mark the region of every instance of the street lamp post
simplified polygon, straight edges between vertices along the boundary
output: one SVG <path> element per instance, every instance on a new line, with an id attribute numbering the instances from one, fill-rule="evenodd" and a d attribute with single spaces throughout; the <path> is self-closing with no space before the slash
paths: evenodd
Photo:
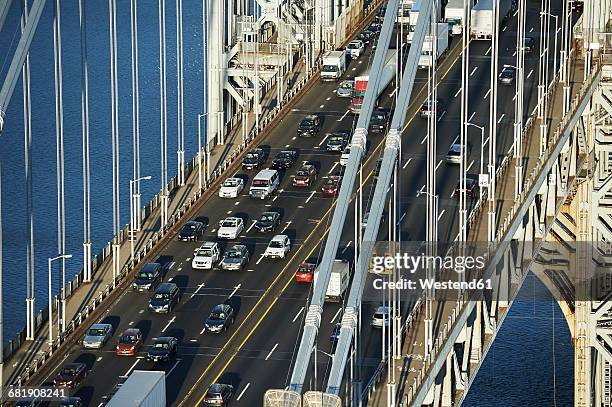
<path id="1" fill-rule="evenodd" d="M 134 184 L 142 180 L 149 180 L 153 177 L 149 176 L 144 176 L 134 180 L 130 180 L 130 196 L 131 200 L 130 211 L 130 238 L 131 260 L 131 264 L 133 267 L 134 259 L 134 237 L 135 231 L 140 230 L 140 209 L 139 200 L 134 193 Z"/>
<path id="2" fill-rule="evenodd" d="M 439 211 L 439 195 L 434 195 L 428 192 L 424 191 L 420 191 L 418 192 L 417 193 L 417 197 L 421 197 L 419 196 L 424 195 L 434 198 L 434 212 L 436 217 L 435 228 L 435 233 L 434 233 L 436 241 L 437 242 L 439 237 L 438 234 L 438 224 L 437 219 L 439 215 L 438 213 Z"/>
<path id="3" fill-rule="evenodd" d="M 198 116 L 198 181 L 199 191 L 201 191 L 203 187 L 202 176 L 202 161 L 201 157 L 202 145 L 202 134 L 201 127 L 202 129 L 201 121 L 202 117 L 207 116 L 208 112 L 204 113 L 199 113 Z M 205 156 L 206 178 L 206 183 L 208 183 L 210 179 L 210 154 L 208 138 L 208 134 L 209 133 L 205 132 L 205 150 L 206 154 Z"/>
<path id="4" fill-rule="evenodd" d="M 318 380 L 317 371 L 318 373 L 317 366 L 317 352 L 321 353 L 326 356 L 328 356 L 333 362 L 334 355 L 325 352 L 319 349 L 315 346 L 313 347 L 314 357 L 314 371 L 315 391 L 316 389 L 318 384 Z"/>
<path id="5" fill-rule="evenodd" d="M 48 305 L 49 309 L 48 330 L 48 342 L 50 347 L 52 347 L 53 341 L 53 327 L 52 290 L 52 262 L 56 260 L 63 259 L 68 259 L 72 257 L 69 253 L 64 255 L 60 255 L 53 258 L 48 258 Z M 58 333 L 64 330 L 66 314 L 65 309 L 66 300 L 65 293 L 65 278 L 62 283 L 61 292 L 61 299 L 62 315 L 61 320 L 58 315 Z"/>
<path id="6" fill-rule="evenodd" d="M 550 13 L 548 12 L 541 12 L 542 16 L 546 15 L 555 19 L 555 29 L 554 42 L 553 63 L 553 73 L 554 71 L 553 82 L 557 75 L 557 49 L 558 27 L 558 16 Z"/>

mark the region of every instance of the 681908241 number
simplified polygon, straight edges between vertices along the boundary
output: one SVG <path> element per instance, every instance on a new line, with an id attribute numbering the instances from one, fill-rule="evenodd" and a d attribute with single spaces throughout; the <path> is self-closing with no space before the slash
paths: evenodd
<path id="1" fill-rule="evenodd" d="M 4 393 L 3 400 L 13 401 L 26 398 L 27 399 L 34 399 L 42 401 L 60 401 L 69 396 L 68 389 L 59 387 L 29 387 L 9 386 Z"/>

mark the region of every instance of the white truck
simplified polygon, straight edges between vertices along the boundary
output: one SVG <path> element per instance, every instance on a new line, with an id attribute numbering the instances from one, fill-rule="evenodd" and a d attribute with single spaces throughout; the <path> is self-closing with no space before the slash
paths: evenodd
<path id="1" fill-rule="evenodd" d="M 410 11 L 410 15 L 409 32 L 407 38 L 407 42 L 410 44 L 414 35 L 414 31 L 417 23 L 420 9 L 422 5 L 422 0 L 415 0 Z M 441 3 L 442 2 L 438 1 L 434 3 L 436 3 L 437 7 L 437 15 L 436 13 L 437 18 L 441 20 L 442 16 L 441 11 Z"/>
<path id="2" fill-rule="evenodd" d="M 346 70 L 346 51 L 342 50 L 343 51 L 332 51 L 323 56 L 323 65 L 320 76 L 321 80 L 338 80 Z"/>
<path id="3" fill-rule="evenodd" d="M 450 27 L 452 35 L 461 35 L 463 31 L 464 5 L 464 0 L 449 0 L 445 7 L 444 14 L 444 21 L 448 23 Z"/>
<path id="4" fill-rule="evenodd" d="M 339 259 L 335 259 L 333 264 L 329 282 L 325 297 L 326 300 L 334 302 L 340 302 L 349 284 L 350 278 L 350 263 L 344 260 Z M 319 268 L 316 268 L 314 278 L 316 284 L 319 272 Z"/>
<path id="5" fill-rule="evenodd" d="M 437 36 L 436 61 L 447 52 L 449 44 L 449 27 L 448 23 L 437 23 Z M 423 44 L 418 66 L 420 68 L 426 68 L 432 65 L 433 43 L 433 37 L 426 34 Z"/>
<path id="6" fill-rule="evenodd" d="M 396 23 L 399 24 L 409 24 L 410 22 L 410 12 L 414 3 L 414 0 L 401 0 L 400 5 L 397 16 Z"/>
<path id="7" fill-rule="evenodd" d="M 125 382 L 112 397 L 107 404 L 108 407 L 166 407 L 165 371 L 152 371 L 134 370 Z"/>
<path id="8" fill-rule="evenodd" d="M 479 40 L 490 40 L 493 35 L 495 27 L 493 25 L 493 0 L 479 0 L 474 6 L 471 11 L 471 38 Z M 499 7 L 498 12 L 500 25 L 510 13 L 512 8 L 512 0 L 499 0 Z"/>

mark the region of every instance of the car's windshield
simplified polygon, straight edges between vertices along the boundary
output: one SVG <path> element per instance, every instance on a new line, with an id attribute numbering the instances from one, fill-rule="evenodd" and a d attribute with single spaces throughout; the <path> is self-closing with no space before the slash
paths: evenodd
<path id="1" fill-rule="evenodd" d="M 205 257 L 212 257 L 212 251 L 208 249 L 199 249 L 196 254 L 196 256 Z"/>
<path id="2" fill-rule="evenodd" d="M 461 147 L 461 145 L 457 144 L 455 144 L 451 146 L 449 153 L 460 153 Z"/>
<path id="3" fill-rule="evenodd" d="M 309 174 L 305 171 L 304 171 L 301 170 L 296 173 L 297 178 L 298 177 L 307 177 L 308 175 Z"/>
<path id="4" fill-rule="evenodd" d="M 154 274 L 149 272 L 140 272 L 138 276 L 139 278 L 144 279 L 152 279 L 154 276 Z"/>
<path id="5" fill-rule="evenodd" d="M 284 246 L 282 241 L 271 241 L 269 245 L 269 247 L 274 248 L 282 248 Z"/>
<path id="6" fill-rule="evenodd" d="M 300 273 L 312 273 L 313 271 L 313 270 L 307 267 L 303 266 L 301 266 L 298 271 Z"/>
<path id="7" fill-rule="evenodd" d="M 165 293 L 157 293 L 154 295 L 154 299 L 165 299 L 169 298 L 169 294 Z"/>
<path id="8" fill-rule="evenodd" d="M 324 65 L 322 69 L 324 73 L 325 72 L 334 72 L 338 71 L 338 67 L 334 65 Z"/>
<path id="9" fill-rule="evenodd" d="M 237 179 L 228 179 L 224 182 L 224 186 L 227 187 L 235 187 L 239 185 L 239 180 Z"/>
<path id="10" fill-rule="evenodd" d="M 272 222 L 274 220 L 274 216 L 271 214 L 262 214 L 260 218 L 260 221 L 265 222 Z"/>
<path id="11" fill-rule="evenodd" d="M 168 347 L 169 347 L 167 343 L 155 343 L 153 346 L 153 348 L 158 349 L 168 349 Z"/>
<path id="12" fill-rule="evenodd" d="M 226 220 L 222 223 L 222 227 L 234 227 L 238 225 L 238 221 L 234 220 Z"/>
<path id="13" fill-rule="evenodd" d="M 259 187 L 267 187 L 269 183 L 267 180 L 260 180 L 257 179 L 253 180 L 252 186 Z"/>
<path id="14" fill-rule="evenodd" d="M 352 49 L 357 49 L 359 48 L 359 44 L 358 43 L 354 43 L 352 42 L 348 44 L 347 48 Z"/>
<path id="15" fill-rule="evenodd" d="M 90 329 L 88 333 L 89 336 L 104 336 L 105 334 L 105 330 L 103 329 Z"/>
<path id="16" fill-rule="evenodd" d="M 353 89 L 354 85 L 354 83 L 352 82 L 343 82 L 340 84 L 340 88 L 345 89 Z"/>
<path id="17" fill-rule="evenodd" d="M 246 157 L 244 158 L 251 159 L 256 159 L 257 157 L 258 156 L 254 153 L 247 153 Z"/>
<path id="18" fill-rule="evenodd" d="M 385 119 L 385 115 L 383 114 L 373 114 L 372 117 L 371 121 L 379 123 L 384 121 Z"/>
<path id="19" fill-rule="evenodd" d="M 330 144 L 341 144 L 343 141 L 343 137 L 339 136 L 334 136 L 330 138 L 328 142 Z"/>
<path id="20" fill-rule="evenodd" d="M 124 335 L 119 339 L 120 343 L 128 344 L 135 343 L 137 339 L 136 336 L 132 335 Z"/>
<path id="21" fill-rule="evenodd" d="M 227 257 L 230 258 L 236 259 L 241 258 L 241 253 L 237 250 L 231 250 L 227 253 Z"/>
<path id="22" fill-rule="evenodd" d="M 226 314 L 222 312 L 212 312 L 210 316 L 210 319 L 217 320 L 223 320 L 226 318 Z"/>
<path id="23" fill-rule="evenodd" d="M 62 369 L 60 373 L 62 375 L 73 375 L 77 374 L 77 370 L 74 368 L 66 368 L 66 367 Z"/>

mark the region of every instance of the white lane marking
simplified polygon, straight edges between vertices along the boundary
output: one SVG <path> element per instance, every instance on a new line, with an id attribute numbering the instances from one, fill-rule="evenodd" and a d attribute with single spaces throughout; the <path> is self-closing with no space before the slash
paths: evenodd
<path id="1" fill-rule="evenodd" d="M 139 311 L 139 314 L 143 314 L 145 310 L 143 309 Z"/>
<path id="2" fill-rule="evenodd" d="M 484 99 L 488 98 L 489 94 L 490 96 L 491 90 L 490 88 L 485 95 L 484 98 Z"/>
<path id="3" fill-rule="evenodd" d="M 454 97 L 455 98 L 461 93 L 462 89 L 461 86 L 455 94 Z"/>
<path id="4" fill-rule="evenodd" d="M 168 280 L 170 283 L 173 279 L 173 277 L 170 277 Z M 178 271 L 182 270 L 182 267 L 180 267 L 179 266 Z"/>
<path id="5" fill-rule="evenodd" d="M 264 254 L 261 254 L 259 259 L 257 260 L 256 265 L 257 265 L 263 260 L 264 256 Z"/>
<path id="6" fill-rule="evenodd" d="M 330 322 L 332 325 L 339 316 L 341 312 L 342 308 L 339 308 L 338 310 L 331 320 Z"/>
<path id="7" fill-rule="evenodd" d="M 455 191 L 453 190 L 450 195 L 450 198 L 454 198 L 453 197 L 455 193 Z"/>
<path id="8" fill-rule="evenodd" d="M 438 216 L 438 222 L 444 214 L 445 213 L 445 209 L 443 209 Z"/>
<path id="9" fill-rule="evenodd" d="M 489 54 L 492 49 L 492 47 L 490 46 L 485 53 L 485 55 L 489 55 Z"/>
<path id="10" fill-rule="evenodd" d="M 236 201 L 234 205 L 236 206 L 240 203 L 238 200 L 237 203 Z"/>
<path id="11" fill-rule="evenodd" d="M 531 69 L 527 76 L 527 78 L 528 80 L 533 73 L 533 69 Z"/>
<path id="12" fill-rule="evenodd" d="M 235 286 L 233 291 L 232 292 L 228 297 L 228 299 L 232 298 L 235 293 L 241 288 L 241 284 L 237 284 L 239 285 Z"/>
<path id="13" fill-rule="evenodd" d="M 198 285 L 198 287 L 191 296 L 190 298 L 193 298 L 205 285 L 206 284 L 202 283 Z"/>
<path id="14" fill-rule="evenodd" d="M 459 135 L 453 140 L 452 144 L 456 144 L 458 141 L 460 136 Z"/>
<path id="15" fill-rule="evenodd" d="M 272 202 L 276 201 L 278 199 L 279 195 L 276 195 L 272 200 Z"/>
<path id="16" fill-rule="evenodd" d="M 322 109 L 326 106 L 323 104 L 318 107 L 321 109 Z"/>
<path id="17" fill-rule="evenodd" d="M 317 191 L 312 191 L 310 195 L 305 202 L 306 203 L 308 203 L 312 198 L 316 192 Z"/>
<path id="18" fill-rule="evenodd" d="M 405 217 L 406 217 L 407 213 L 406 212 L 404 213 L 403 214 L 398 221 L 397 225 L 398 225 L 402 222 Z"/>
<path id="19" fill-rule="evenodd" d="M 435 170 L 437 171 L 441 164 L 442 164 L 443 160 L 440 160 L 438 164 L 436 165 Z"/>
<path id="20" fill-rule="evenodd" d="M 497 122 L 498 124 L 501 123 L 502 119 L 505 117 L 505 113 L 501 115 Z"/>
<path id="21" fill-rule="evenodd" d="M 174 261 L 172 262 L 171 262 L 167 268 L 169 270 L 170 270 L 174 267 L 175 263 Z"/>
<path id="22" fill-rule="evenodd" d="M 425 135 L 425 136 L 421 142 L 420 144 L 422 144 L 420 145 L 424 144 L 428 137 L 428 135 Z"/>
<path id="23" fill-rule="evenodd" d="M 515 50 L 512 56 L 514 56 L 512 57 L 516 56 L 517 52 Z"/>
<path id="24" fill-rule="evenodd" d="M 335 169 L 339 164 L 339 162 L 335 162 L 331 169 L 329 170 L 328 174 L 332 174 Z"/>
<path id="25" fill-rule="evenodd" d="M 502 30 L 503 31 L 505 32 L 507 28 L 507 26 L 504 26 Z"/>
<path id="26" fill-rule="evenodd" d="M 299 204 L 297 208 L 300 209 L 304 209 L 304 206 L 300 205 Z"/>
<path id="27" fill-rule="evenodd" d="M 211 231 L 211 233 L 215 233 L 216 232 L 216 228 L 213 228 Z"/>
<path id="28" fill-rule="evenodd" d="M 517 96 L 516 92 L 513 98 L 513 101 L 515 101 L 517 97 Z"/>
<path id="29" fill-rule="evenodd" d="M 284 148 L 288 148 L 291 146 L 288 144 L 284 146 L 286 147 Z"/>
<path id="30" fill-rule="evenodd" d="M 200 332 L 200 335 L 202 335 L 206 330 L 205 326 Z"/>
<path id="31" fill-rule="evenodd" d="M 273 205 L 270 204 L 266 204 L 265 207 L 270 207 Z"/>
<path id="32" fill-rule="evenodd" d="M 227 213 L 228 215 L 232 213 L 231 209 L 230 211 L 227 211 Z"/>
<path id="33" fill-rule="evenodd" d="M 286 227 L 282 229 L 281 233 L 284 233 L 289 227 L 292 223 L 292 221 L 288 221 L 286 226 L 284 226 Z"/>
<path id="34" fill-rule="evenodd" d="M 328 97 L 327 96 L 326 101 L 328 101 L 332 98 L 330 97 Z"/>
<path id="35" fill-rule="evenodd" d="M 412 160 L 412 158 L 409 158 L 403 166 L 402 169 L 405 169 L 407 166 Z"/>
<path id="36" fill-rule="evenodd" d="M 477 113 L 475 112 L 474 111 L 468 120 L 469 123 L 475 115 Z"/>
<path id="37" fill-rule="evenodd" d="M 350 111 L 348 110 L 338 119 L 336 120 L 339 122 L 340 122 L 348 115 Z"/>
<path id="38" fill-rule="evenodd" d="M 302 313 L 304 311 L 305 307 L 301 307 L 301 308 L 295 316 L 292 321 L 292 323 L 295 323 L 296 321 Z"/>
<path id="39" fill-rule="evenodd" d="M 295 141 L 297 138 L 297 136 L 294 136 L 292 139 L 292 141 Z"/>
<path id="40" fill-rule="evenodd" d="M 130 326 L 134 325 L 135 322 L 134 321 L 130 321 L 128 325 Z"/>
<path id="41" fill-rule="evenodd" d="M 356 71 L 356 67 L 355 67 L 351 69 L 353 70 L 351 71 Z"/>
<path id="42" fill-rule="evenodd" d="M 470 74 L 470 76 L 474 76 L 473 75 L 477 69 L 478 67 L 477 66 L 475 67 L 474 68 Z"/>
<path id="43" fill-rule="evenodd" d="M 466 172 L 470 172 L 469 171 L 475 162 L 473 159 L 467 168 L 466 171 Z"/>
<path id="44" fill-rule="evenodd" d="M 166 325 L 161 331 L 163 333 L 167 330 L 170 325 L 175 321 L 176 317 L 175 315 Z"/>
<path id="45" fill-rule="evenodd" d="M 253 220 L 252 223 L 246 231 L 245 234 L 248 234 L 252 229 L 255 225 L 257 221 L 255 220 Z"/>
<path id="46" fill-rule="evenodd" d="M 280 344 L 276 343 L 278 344 L 275 344 L 273 348 L 271 350 L 267 355 L 265 358 L 266 361 L 269 360 L 269 359 L 275 350 L 278 346 Z"/>
<path id="47" fill-rule="evenodd" d="M 191 339 L 188 341 L 193 342 L 197 342 L 197 339 Z"/>
<path id="48" fill-rule="evenodd" d="M 323 145 L 328 137 L 328 135 L 326 135 L 321 141 L 318 145 L 319 147 Z"/>
<path id="49" fill-rule="evenodd" d="M 352 243 L 352 241 L 349 241 L 345 247 L 343 249 L 341 253 L 342 254 L 344 254 L 348 249 Z"/>
<path id="50" fill-rule="evenodd" d="M 441 121 L 443 117 L 446 113 L 446 109 L 445 112 L 444 110 L 440 116 L 439 115 L 438 122 L 439 122 Z"/>
<path id="51" fill-rule="evenodd" d="M 168 377 L 177 366 L 180 362 L 183 359 L 177 359 L 175 363 L 171 369 L 166 372 L 165 377 Z"/>
<path id="52" fill-rule="evenodd" d="M 390 93 L 389 97 L 393 97 L 397 91 L 397 88 L 395 88 L 391 94 Z"/>
<path id="53" fill-rule="evenodd" d="M 530 33 L 534 31 L 534 28 L 532 27 L 529 32 L 530 32 Z"/>
<path id="54" fill-rule="evenodd" d="M 238 396 L 236 400 L 237 401 L 239 401 L 246 391 L 250 386 L 251 383 L 250 382 L 248 383 L 247 384 L 242 391 Z"/>
<path id="55" fill-rule="evenodd" d="M 127 378 L 132 371 L 136 366 L 142 359 L 144 357 L 137 357 L 137 359 L 124 375 L 120 376 L 120 378 Z"/>
<path id="56" fill-rule="evenodd" d="M 417 194 L 417 195 L 421 195 L 423 192 L 425 188 L 425 183 L 420 189 Z"/>
<path id="57" fill-rule="evenodd" d="M 362 64 L 363 61 L 359 60 L 358 63 L 358 64 Z"/>
<path id="58" fill-rule="evenodd" d="M 97 362 L 101 361 L 103 357 L 101 356 L 97 358 L 96 361 Z"/>

